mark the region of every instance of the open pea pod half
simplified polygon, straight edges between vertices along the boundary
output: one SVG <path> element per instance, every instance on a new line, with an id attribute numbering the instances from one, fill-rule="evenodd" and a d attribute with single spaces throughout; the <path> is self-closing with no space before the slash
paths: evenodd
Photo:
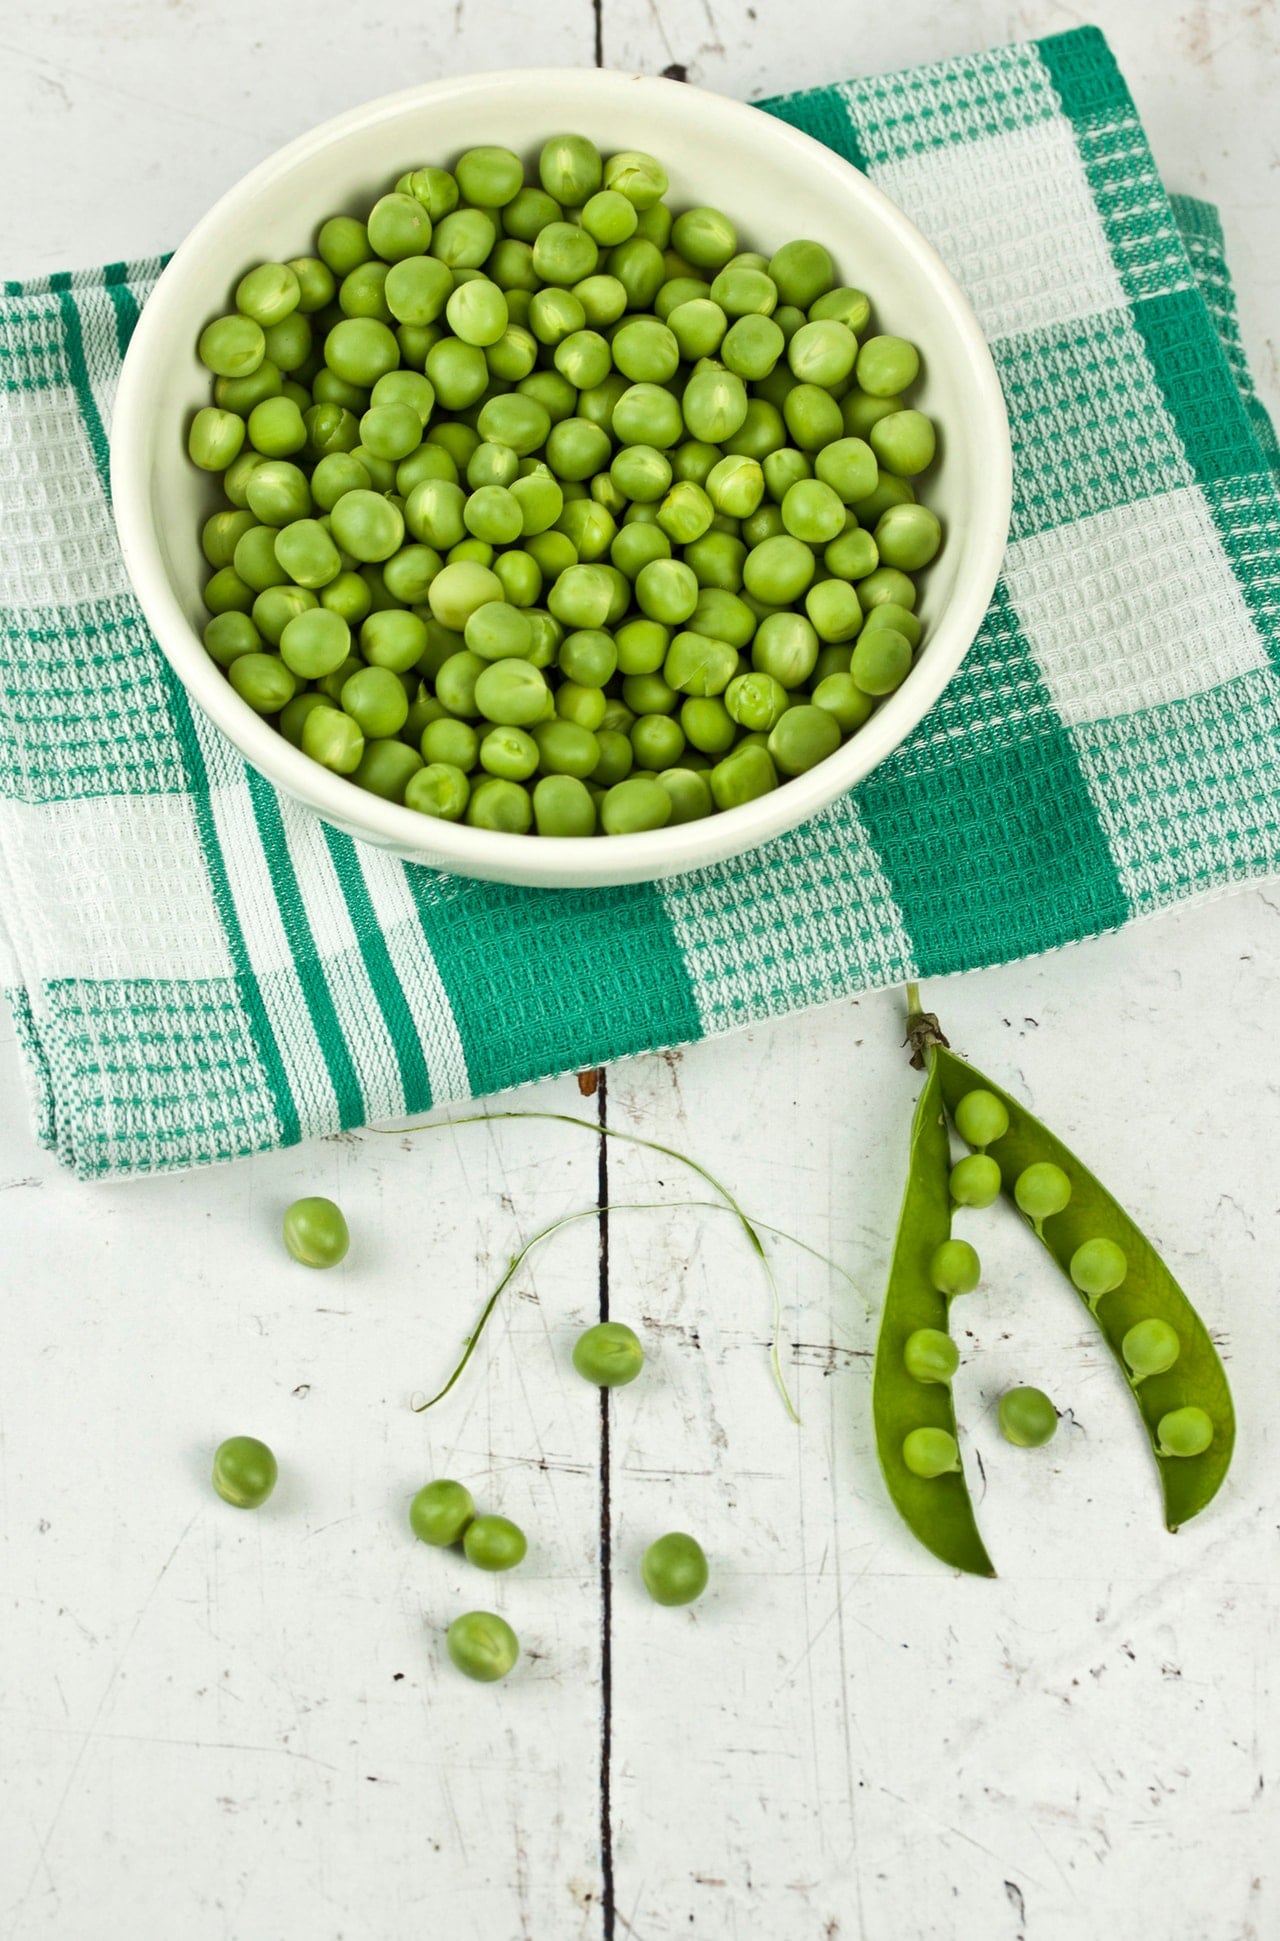
<path id="1" fill-rule="evenodd" d="M 1115 1199 L 1085 1166 L 1014 1097 L 952 1052 L 939 1046 L 932 1054 L 930 1079 L 940 1081 L 941 1098 L 952 1117 L 965 1094 L 978 1087 L 1002 1100 L 1010 1118 L 1007 1132 L 986 1149 L 1001 1167 L 1003 1191 L 1014 1205 L 1014 1186 L 1023 1169 L 1043 1160 L 1060 1167 L 1072 1184 L 1068 1206 L 1043 1220 L 1040 1238 L 1070 1282 L 1070 1262 L 1085 1241 L 1106 1237 L 1124 1251 L 1128 1265 L 1124 1283 L 1092 1304 L 1081 1295 L 1082 1306 L 1092 1314 L 1133 1395 L 1157 1460 L 1168 1529 L 1175 1530 L 1206 1507 L 1220 1488 L 1229 1467 L 1235 1436 L 1234 1410 L 1225 1371 L 1203 1322 L 1157 1252 Z M 1125 1335 L 1137 1322 L 1153 1319 L 1163 1321 L 1177 1333 L 1179 1352 L 1173 1366 L 1134 1383 L 1120 1348 Z M 1205 1410 L 1213 1425 L 1213 1440 L 1200 1454 L 1183 1457 L 1161 1455 L 1157 1427 L 1163 1416 L 1187 1406 Z"/>
<path id="2" fill-rule="evenodd" d="M 950 1383 L 917 1381 L 907 1370 L 905 1351 L 908 1338 L 919 1329 L 948 1330 L 948 1299 L 933 1287 L 929 1269 L 933 1253 L 951 1234 L 950 1141 L 943 1104 L 940 1067 L 934 1058 L 913 1121 L 910 1161 L 877 1346 L 873 1384 L 873 1409 L 878 1455 L 890 1496 L 907 1525 L 927 1548 L 952 1567 L 985 1576 L 996 1574 L 980 1537 L 962 1469 L 925 1479 L 913 1473 L 902 1456 L 904 1440 L 917 1428 L 938 1428 L 954 1436 L 956 1427 Z"/>

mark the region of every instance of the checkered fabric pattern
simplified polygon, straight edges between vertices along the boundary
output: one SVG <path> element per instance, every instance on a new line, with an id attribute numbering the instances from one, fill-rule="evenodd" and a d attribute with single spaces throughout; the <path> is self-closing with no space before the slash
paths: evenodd
<path id="1" fill-rule="evenodd" d="M 663 884 L 573 893 L 522 890 L 443 876 L 354 843 L 274 793 L 189 704 L 148 635 L 122 567 L 107 499 L 108 437 L 115 376 L 159 261 L 5 286 L 0 322 L 0 971 L 25 1057 L 38 1136 L 85 1178 L 219 1160 L 731 1028 L 867 988 L 1010 960 L 1117 927 L 1131 918 L 1276 875 L 1280 865 L 1280 454 L 1243 360 L 1217 218 L 1205 205 L 1167 196 L 1106 41 L 1091 28 L 887 77 L 862 79 L 763 104 L 862 167 L 927 233 L 967 290 L 990 341 L 1008 400 L 1015 455 L 1014 523 L 1002 575 L 974 649 L 930 716 L 863 785 L 800 830 L 748 856 Z"/>

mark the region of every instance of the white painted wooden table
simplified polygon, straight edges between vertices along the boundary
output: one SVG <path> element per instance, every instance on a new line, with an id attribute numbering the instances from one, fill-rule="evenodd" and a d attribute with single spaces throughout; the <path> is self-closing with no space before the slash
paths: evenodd
<path id="1" fill-rule="evenodd" d="M 769 1386 L 767 1299 L 731 1222 L 707 1213 L 613 1215 L 604 1277 L 594 1225 L 569 1230 L 523 1274 L 456 1397 L 425 1419 L 407 1403 L 442 1374 L 518 1235 L 597 1197 L 598 1141 L 567 1129 L 510 1125 L 393 1139 L 355 1135 L 196 1177 L 92 1189 L 72 1183 L 33 1148 L 6 1039 L 0 1131 L 0 1922 L 6 1935 L 58 1941 L 544 1941 L 701 1936 L 750 1941 L 1093 1941 L 1263 1941 L 1280 1934 L 1276 1285 L 1280 899 L 1251 894 L 1047 960 L 930 988 L 956 1043 L 1015 1085 L 1111 1182 L 1178 1269 L 1228 1350 L 1243 1430 L 1230 1488 L 1199 1525 L 1165 1536 L 1153 1476 L 1113 1372 L 1012 1222 L 983 1228 L 991 1291 L 969 1302 L 961 1406 L 986 1473 L 981 1518 L 1003 1574 L 995 1584 L 954 1579 L 911 1543 L 882 1496 L 869 1435 L 869 1360 L 914 1087 L 899 1050 L 901 1002 L 889 994 L 608 1072 L 608 1123 L 682 1145 L 734 1182 L 750 1209 L 839 1255 L 870 1300 L 804 1257 L 780 1250 L 798 1431 Z M 165 247 L 258 157 L 324 115 L 416 78 L 518 62 L 687 67 L 691 80 L 748 96 L 1077 24 L 1058 3 L 830 7 L 825 0 L 554 0 L 321 9 L 296 0 L 70 0 L 6 27 L 5 274 L 31 273 Z M 1096 0 L 1171 181 L 1223 206 L 1253 359 L 1276 405 L 1279 7 Z M 493 1583 L 409 1539 L 405 1500 L 432 1473 L 455 1473 L 532 1533 L 528 1565 Z M 644 1333 L 651 1369 L 606 1415 L 567 1366 L 571 1339 L 604 1300 Z M 442 1659 L 443 1624 L 476 1601 L 509 1612 L 526 1648 L 519 1674 L 498 1690 L 469 1686 Z M 692 1612 L 653 1608 L 636 1580 L 644 1543 L 673 1524 L 698 1531 L 713 1558 L 714 1588 Z M 280 1256 L 280 1209 L 302 1191 L 333 1192 L 357 1236 L 345 1269 L 313 1277 Z M 281 1487 L 261 1515 L 226 1510 L 206 1486 L 211 1445 L 239 1429 L 266 1436 L 282 1457 Z M 1048 1452 L 1012 1452 L 992 1432 L 992 1398 L 1012 1379 L 1043 1381 L 1072 1415 Z M 606 1162 L 615 1199 L 687 1193 L 680 1171 L 615 1142 Z M 570 1079 L 514 1102 L 590 1113 Z"/>

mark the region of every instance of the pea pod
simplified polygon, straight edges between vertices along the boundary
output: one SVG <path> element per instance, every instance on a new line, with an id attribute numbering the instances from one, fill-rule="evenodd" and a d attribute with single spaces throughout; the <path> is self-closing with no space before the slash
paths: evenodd
<path id="1" fill-rule="evenodd" d="M 877 1346 L 873 1386 L 873 1411 L 879 1460 L 891 1498 L 907 1525 L 927 1548 L 953 1567 L 989 1577 L 995 1573 L 979 1534 L 965 1479 L 959 1467 L 926 1478 L 912 1471 L 902 1453 L 906 1438 L 919 1428 L 939 1429 L 954 1437 L 956 1426 L 950 1383 L 942 1380 L 918 1381 L 907 1369 L 906 1344 L 919 1329 L 948 1332 L 948 1299 L 934 1287 L 929 1265 L 937 1247 L 949 1238 L 951 1229 L 950 1144 L 943 1104 L 941 1069 L 934 1055 L 914 1117 L 908 1173 Z"/>
<path id="2" fill-rule="evenodd" d="M 1235 1435 L 1234 1410 L 1225 1372 L 1203 1322 L 1155 1249 L 1109 1192 L 1044 1125 L 1013 1097 L 950 1050 L 939 1046 L 933 1054 L 931 1076 L 940 1080 L 941 1097 L 953 1118 L 962 1097 L 977 1087 L 993 1094 L 1008 1110 L 1008 1129 L 987 1148 L 1002 1170 L 1002 1190 L 1012 1204 L 1017 1179 L 1030 1164 L 1045 1163 L 1059 1167 L 1072 1185 L 1069 1202 L 1034 1229 L 1069 1281 L 1072 1258 L 1086 1241 L 1106 1238 L 1122 1250 L 1127 1266 L 1122 1283 L 1099 1297 L 1080 1296 L 1125 1376 L 1157 1459 L 1167 1526 L 1172 1532 L 1205 1508 L 1220 1488 L 1229 1467 Z M 1138 1322 L 1158 1320 L 1175 1330 L 1178 1346 L 1176 1359 L 1167 1367 L 1132 1375 L 1121 1349 L 1126 1335 Z M 1161 1455 L 1160 1422 L 1172 1412 L 1189 1406 L 1206 1411 L 1214 1429 L 1211 1443 L 1198 1453 L 1185 1456 Z"/>

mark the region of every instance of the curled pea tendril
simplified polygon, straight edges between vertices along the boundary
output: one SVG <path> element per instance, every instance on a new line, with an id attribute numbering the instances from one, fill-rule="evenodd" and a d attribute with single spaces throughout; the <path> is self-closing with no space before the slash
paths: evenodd
<path id="1" fill-rule="evenodd" d="M 834 1260 L 798 1237 L 758 1219 L 749 1218 L 733 1194 L 699 1162 L 673 1148 L 637 1135 L 564 1113 L 514 1110 L 369 1129 L 383 1136 L 396 1136 L 505 1121 L 526 1120 L 561 1124 L 643 1148 L 688 1167 L 711 1186 L 720 1198 L 714 1201 L 618 1202 L 593 1206 L 561 1217 L 531 1236 L 510 1259 L 508 1267 L 488 1297 L 460 1357 L 443 1386 L 428 1398 L 410 1403 L 415 1413 L 427 1412 L 447 1396 L 463 1374 L 502 1295 L 533 1249 L 567 1226 L 614 1212 L 675 1210 L 685 1207 L 727 1213 L 734 1217 L 760 1263 L 771 1297 L 773 1316 L 770 1361 L 774 1381 L 791 1421 L 800 1422 L 781 1367 L 782 1297 L 760 1234 L 767 1234 L 782 1239 L 826 1265 L 859 1292 L 853 1278 Z"/>

